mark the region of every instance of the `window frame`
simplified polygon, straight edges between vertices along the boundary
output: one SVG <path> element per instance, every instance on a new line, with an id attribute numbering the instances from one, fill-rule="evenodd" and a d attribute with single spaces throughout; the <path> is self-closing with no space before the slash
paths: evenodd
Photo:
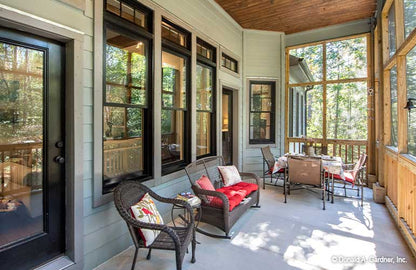
<path id="1" fill-rule="evenodd" d="M 216 76 L 217 67 L 216 60 L 216 48 L 208 43 L 197 37 L 197 43 L 212 50 L 213 59 L 209 59 L 197 53 L 197 65 L 201 65 L 203 67 L 211 69 L 212 73 L 211 82 L 212 87 L 211 98 L 211 111 L 204 110 L 200 110 L 196 109 L 196 115 L 199 112 L 209 112 L 210 114 L 211 127 L 210 134 L 210 153 L 202 155 L 196 156 L 197 159 L 199 159 L 210 156 L 214 156 L 218 153 L 216 151 L 217 147 L 216 132 L 217 131 L 216 106 L 217 95 L 216 90 L 217 89 Z M 195 95 L 198 95 L 197 90 Z"/>
<path id="2" fill-rule="evenodd" d="M 248 136 L 250 145 L 263 144 L 275 144 L 276 142 L 275 131 L 276 125 L 275 121 L 276 117 L 276 81 L 264 80 L 249 80 L 249 117 L 248 121 L 249 123 L 248 128 L 249 126 L 249 131 Z M 271 102 L 272 102 L 270 111 L 252 111 L 252 87 L 254 84 L 271 85 Z M 252 125 L 251 122 L 251 113 L 270 113 L 270 139 L 251 139 L 250 129 Z"/>
<path id="3" fill-rule="evenodd" d="M 224 52 L 221 52 L 221 60 L 220 58 L 221 67 L 235 74 L 239 74 L 240 66 L 240 65 L 239 61 L 228 54 Z M 223 59 L 224 57 L 227 61 L 227 58 L 230 62 L 234 62 L 236 67 L 234 71 L 231 67 L 229 69 L 226 65 L 225 63 L 223 66 Z"/>
<path id="4" fill-rule="evenodd" d="M 161 159 L 161 172 L 163 176 L 176 172 L 183 169 L 191 160 L 191 143 L 190 145 L 191 137 L 191 97 L 192 99 L 191 90 L 191 56 L 191 33 L 173 23 L 166 19 L 167 18 L 162 17 L 162 21 L 178 29 L 183 33 L 187 34 L 187 48 L 184 47 L 169 40 L 162 38 L 162 42 L 161 55 L 163 51 L 164 52 L 183 58 L 187 67 L 185 77 L 186 75 L 186 105 L 185 109 L 179 109 L 177 108 L 172 110 L 182 110 L 184 113 L 183 119 L 184 123 L 183 126 L 184 130 L 183 145 L 183 159 L 178 161 L 172 162 L 167 164 L 163 164 Z M 161 76 L 161 94 L 163 91 L 163 76 Z M 163 67 L 161 66 L 162 75 L 163 73 Z M 161 105 L 161 110 L 165 109 Z M 162 99 L 162 94 L 160 97 L 156 97 Z"/>
<path id="5" fill-rule="evenodd" d="M 125 3 L 136 9 L 144 12 L 147 17 L 147 24 L 148 28 L 146 29 L 106 10 L 107 1 L 103 1 L 103 32 L 102 36 L 103 40 L 102 63 L 102 109 L 101 124 L 104 120 L 104 107 L 132 108 L 137 108 L 142 110 L 143 127 L 142 132 L 143 171 L 140 173 L 136 172 L 124 174 L 120 176 L 115 177 L 105 180 L 110 182 L 109 188 L 106 188 L 104 176 L 105 163 L 104 158 L 104 146 L 105 140 L 103 139 L 101 143 L 101 147 L 102 157 L 101 161 L 102 165 L 101 171 L 102 175 L 101 179 L 102 183 L 101 189 L 103 195 L 111 193 L 115 186 L 123 180 L 134 179 L 142 182 L 151 179 L 154 173 L 153 168 L 153 147 L 154 143 L 153 136 L 153 74 L 153 40 L 154 36 L 151 31 L 153 31 L 152 23 L 153 21 L 153 15 L 152 11 L 136 2 L 128 0 L 120 0 L 120 2 Z M 147 62 L 146 75 L 146 105 L 128 104 L 106 102 L 106 48 L 107 44 L 106 37 L 107 28 L 122 35 L 133 39 L 137 39 L 144 43 L 146 47 L 145 53 Z M 104 125 L 101 131 L 101 137 L 104 138 Z M 144 157 L 150 155 L 150 158 Z M 127 125 L 127 121 L 123 124 Z"/>

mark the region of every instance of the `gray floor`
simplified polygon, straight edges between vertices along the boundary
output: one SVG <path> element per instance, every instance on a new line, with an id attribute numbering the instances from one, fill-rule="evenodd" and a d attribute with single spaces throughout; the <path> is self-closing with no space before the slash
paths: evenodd
<path id="1" fill-rule="evenodd" d="M 306 190 L 292 191 L 287 204 L 283 204 L 283 195 L 280 188 L 272 187 L 267 187 L 261 193 L 261 208 L 249 210 L 234 227 L 235 234 L 232 240 L 222 240 L 210 238 L 198 233 L 196 239 L 202 243 L 196 247 L 196 264 L 190 264 L 190 254 L 185 255 L 183 269 L 207 270 L 216 269 L 242 270 L 247 269 L 253 270 L 272 269 L 363 269 L 367 270 L 378 269 L 416 269 L 416 262 L 393 222 L 385 206 L 373 202 L 371 190 L 367 189 L 365 193 L 364 208 L 359 207 L 358 200 L 336 197 L 334 204 L 328 204 L 325 211 L 321 210 L 322 205 L 317 194 Z M 169 251 L 153 251 L 151 261 L 145 260 L 146 250 L 139 251 L 136 269 L 147 270 L 175 269 L 174 253 Z M 130 269 L 134 251 L 132 246 L 95 269 L 99 270 Z M 407 263 L 397 263 L 397 257 L 402 258 Z M 393 259 L 395 263 L 386 263 L 381 261 Z M 200 227 L 209 228 L 204 223 Z"/>

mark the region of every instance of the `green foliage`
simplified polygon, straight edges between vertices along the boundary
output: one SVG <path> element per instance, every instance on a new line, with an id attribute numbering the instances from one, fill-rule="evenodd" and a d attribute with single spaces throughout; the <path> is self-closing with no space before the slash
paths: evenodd
<path id="1" fill-rule="evenodd" d="M 366 82 L 360 83 L 328 84 L 332 80 L 350 79 L 361 78 L 367 78 L 367 45 L 365 37 L 359 37 L 350 39 L 326 43 L 326 78 L 323 78 L 323 49 L 322 45 L 309 46 L 292 50 L 291 49 L 290 54 L 304 59 L 314 78 L 314 81 L 327 81 L 327 97 L 326 101 L 327 105 L 327 138 L 336 139 L 367 139 L 367 86 Z M 323 90 L 322 85 L 315 85 L 312 89 L 306 92 L 306 136 L 316 138 L 322 138 L 323 134 Z M 306 87 L 302 89 L 306 91 Z"/>
<path id="2" fill-rule="evenodd" d="M 416 47 L 414 47 L 408 54 L 406 57 L 406 63 L 407 93 L 407 98 L 416 98 Z M 409 112 L 408 121 L 408 152 L 414 156 L 416 156 L 416 110 L 414 109 Z M 416 104 L 416 102 L 413 103 Z"/>
<path id="3" fill-rule="evenodd" d="M 43 102 L 44 92 L 43 67 L 44 53 L 39 51 L 5 43 L 0 43 L 0 65 L 2 69 L 0 73 L 0 144 L 5 144 L 29 142 L 41 142 L 43 137 Z"/>
<path id="4" fill-rule="evenodd" d="M 409 35 L 416 27 L 416 1 L 414 0 L 404 0 L 404 6 L 405 32 L 405 37 L 409 36 Z"/>

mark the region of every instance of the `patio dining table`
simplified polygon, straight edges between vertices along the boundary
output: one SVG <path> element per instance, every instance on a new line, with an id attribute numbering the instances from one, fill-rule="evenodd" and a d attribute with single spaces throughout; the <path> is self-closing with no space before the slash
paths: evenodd
<path id="1" fill-rule="evenodd" d="M 325 155 L 321 155 L 309 156 L 301 154 L 285 154 L 284 156 L 278 157 L 275 166 L 274 170 L 279 170 L 283 168 L 286 169 L 288 165 L 288 157 L 292 157 L 300 159 L 305 158 L 316 158 L 322 160 L 322 169 L 324 173 L 327 173 L 328 177 L 328 180 L 331 180 L 331 191 L 328 190 L 328 197 L 331 193 L 331 203 L 335 202 L 334 201 L 334 175 L 339 175 L 345 181 L 345 177 L 343 167 L 343 163 L 341 157 L 334 157 Z"/>

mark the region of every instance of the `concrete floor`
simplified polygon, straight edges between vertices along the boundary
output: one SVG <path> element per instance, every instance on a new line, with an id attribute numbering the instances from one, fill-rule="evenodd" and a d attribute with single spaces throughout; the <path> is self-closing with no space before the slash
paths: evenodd
<path id="1" fill-rule="evenodd" d="M 191 255 L 187 254 L 184 259 L 183 270 L 237 269 L 241 270 L 284 269 L 328 269 L 332 270 L 343 269 L 363 269 L 367 270 L 380 269 L 416 269 L 416 261 L 397 229 L 385 206 L 372 202 L 372 192 L 369 188 L 365 190 L 365 199 L 363 208 L 359 207 L 358 200 L 346 198 L 336 197 L 334 204 L 327 204 L 327 208 L 324 212 L 318 194 L 305 190 L 293 191 L 288 198 L 288 203 L 284 204 L 281 188 L 267 186 L 265 190 L 261 190 L 261 209 L 251 209 L 241 218 L 233 228 L 235 233 L 232 240 L 222 240 L 210 238 L 197 233 L 197 240 L 202 243 L 196 247 L 196 264 L 190 263 Z M 145 259 L 148 250 L 140 250 L 137 261 L 136 269 L 147 270 L 175 270 L 174 252 L 153 250 L 150 262 Z M 130 269 L 134 251 L 133 246 L 96 268 L 98 270 L 119 270 Z M 395 263 L 375 262 L 375 260 L 388 260 L 392 257 Z M 397 256 L 407 263 L 398 263 Z M 205 224 L 201 224 L 201 228 L 211 228 Z"/>

